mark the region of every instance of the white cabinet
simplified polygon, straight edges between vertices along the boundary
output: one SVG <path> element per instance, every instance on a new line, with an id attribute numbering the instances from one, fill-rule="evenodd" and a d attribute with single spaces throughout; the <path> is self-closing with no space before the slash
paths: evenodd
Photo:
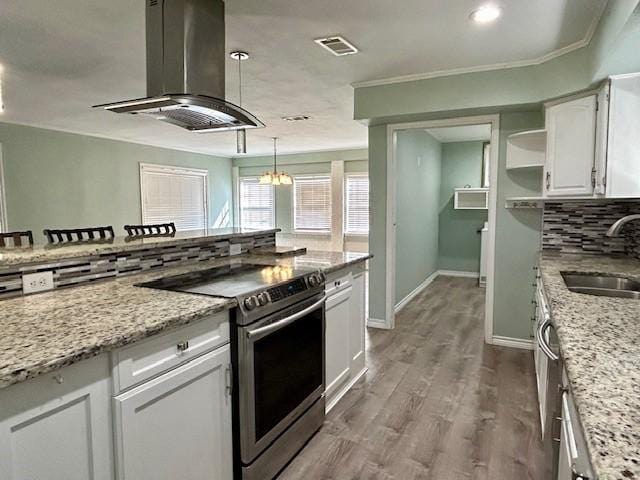
<path id="1" fill-rule="evenodd" d="M 546 123 L 547 139 L 543 186 L 544 197 L 566 197 L 633 198 L 640 197 L 640 143 L 636 140 L 640 129 L 640 73 L 609 77 L 601 89 L 582 97 L 559 103 L 549 104 L 546 109 Z"/>
<path id="2" fill-rule="evenodd" d="M 330 404 L 332 399 L 349 380 L 351 359 L 350 350 L 350 335 L 351 297 L 353 288 L 351 284 L 351 275 L 340 280 L 341 285 L 329 290 L 326 306 L 326 392 L 327 404 Z"/>
<path id="3" fill-rule="evenodd" d="M 116 442 L 117 476 L 118 480 L 200 480 L 204 479 L 223 480 L 232 479 L 232 447 L 229 344 L 202 356 L 114 398 Z"/>
<path id="4" fill-rule="evenodd" d="M 593 94 L 588 96 L 546 107 L 546 125 L 547 137 L 543 187 L 544 196 L 550 197 L 559 196 L 591 196 L 594 191 L 595 174 L 594 169 L 596 134 L 597 95 Z"/>
<path id="5" fill-rule="evenodd" d="M 601 114 L 607 118 L 600 123 L 604 137 L 600 141 L 603 154 L 599 160 L 602 165 L 606 164 L 606 174 L 602 180 L 607 198 L 640 197 L 640 144 L 637 139 L 640 131 L 640 74 L 631 74 L 611 77 L 601 92 L 602 102 Z"/>
<path id="6" fill-rule="evenodd" d="M 19 384 L 0 390 L 0 479 L 5 480 L 113 480 L 111 400 L 109 361 L 105 354 Z"/>
<path id="7" fill-rule="evenodd" d="M 364 264 L 358 264 L 328 275 L 325 292 L 327 296 L 326 307 L 326 316 L 325 385 L 326 407 L 327 413 L 341 399 L 366 371 L 365 360 L 365 336 L 366 320 L 365 316 L 366 284 L 366 269 Z"/>
<path id="8" fill-rule="evenodd" d="M 454 209 L 477 210 L 488 210 L 488 204 L 489 188 L 454 188 Z"/>

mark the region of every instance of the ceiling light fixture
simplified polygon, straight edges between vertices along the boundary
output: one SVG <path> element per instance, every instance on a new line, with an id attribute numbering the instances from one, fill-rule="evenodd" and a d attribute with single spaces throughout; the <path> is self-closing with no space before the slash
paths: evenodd
<path id="1" fill-rule="evenodd" d="M 241 67 L 242 61 L 249 59 L 249 53 L 242 51 L 235 51 L 230 54 L 230 58 L 237 60 L 238 64 L 239 95 L 239 107 L 242 107 L 242 76 Z M 246 154 L 246 129 L 238 129 L 236 132 L 237 154 Z"/>
<path id="2" fill-rule="evenodd" d="M 291 176 L 284 172 L 277 172 L 277 137 L 273 137 L 273 156 L 274 166 L 273 171 L 267 171 L 260 177 L 259 182 L 261 184 L 272 185 L 276 186 L 281 185 L 292 185 L 292 180 Z"/>
<path id="3" fill-rule="evenodd" d="M 499 18 L 502 12 L 500 7 L 494 5 L 488 4 L 481 7 L 471 13 L 470 17 L 474 22 L 483 24 L 492 22 Z"/>

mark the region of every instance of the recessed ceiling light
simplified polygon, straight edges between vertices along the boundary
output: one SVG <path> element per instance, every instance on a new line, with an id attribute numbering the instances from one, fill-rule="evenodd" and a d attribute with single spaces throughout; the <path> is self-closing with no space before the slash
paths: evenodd
<path id="1" fill-rule="evenodd" d="M 306 115 L 295 115 L 291 116 L 286 116 L 282 117 L 282 121 L 283 120 L 291 122 L 304 121 L 309 119 L 310 117 Z"/>
<path id="2" fill-rule="evenodd" d="M 501 8 L 497 6 L 493 5 L 484 5 L 471 13 L 470 17 L 474 22 L 479 23 L 489 23 L 496 20 L 501 14 Z"/>

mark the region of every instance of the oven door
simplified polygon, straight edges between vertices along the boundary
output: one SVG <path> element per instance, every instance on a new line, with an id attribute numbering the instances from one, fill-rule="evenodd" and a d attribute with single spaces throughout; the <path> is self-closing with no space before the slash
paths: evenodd
<path id="1" fill-rule="evenodd" d="M 259 320 L 251 325 L 238 327 L 238 349 L 239 411 L 241 459 L 244 464 L 248 464 L 316 401 L 324 395 L 325 368 L 325 296 L 321 294 Z"/>

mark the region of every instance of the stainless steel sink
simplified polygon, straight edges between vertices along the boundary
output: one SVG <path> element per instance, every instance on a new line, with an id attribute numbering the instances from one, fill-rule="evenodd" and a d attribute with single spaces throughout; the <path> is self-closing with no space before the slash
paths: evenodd
<path id="1" fill-rule="evenodd" d="M 562 272 L 563 278 L 568 289 L 573 292 L 599 296 L 604 296 L 624 298 L 640 299 L 640 282 L 623 277 L 612 275 L 584 274 L 566 272 Z"/>

